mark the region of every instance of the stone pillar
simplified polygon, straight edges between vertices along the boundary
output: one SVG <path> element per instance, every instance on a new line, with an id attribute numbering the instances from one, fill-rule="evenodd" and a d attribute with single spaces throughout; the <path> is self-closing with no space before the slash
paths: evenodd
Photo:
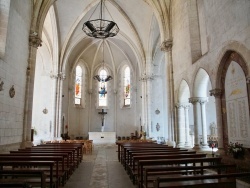
<path id="1" fill-rule="evenodd" d="M 178 138 L 177 146 L 180 147 L 184 147 L 185 131 L 185 121 L 184 108 L 183 104 L 179 104 L 179 103 L 175 105 L 177 109 L 177 116 L 178 114 L 177 121 L 177 126 L 178 134 L 177 138 Z"/>
<path id="2" fill-rule="evenodd" d="M 174 135 L 175 119 L 174 96 L 174 85 L 173 68 L 172 51 L 172 47 L 173 43 L 172 39 L 168 39 L 168 40 L 163 41 L 161 45 L 161 51 L 164 51 L 165 53 L 165 59 L 168 60 L 168 65 L 170 66 L 166 66 L 167 70 L 166 69 L 167 74 L 165 75 L 169 75 L 168 81 L 169 79 L 169 81 L 166 87 L 169 88 L 169 94 L 168 103 L 169 101 L 168 115 L 169 119 L 168 124 L 168 139 L 167 144 L 170 145 L 175 145 L 174 139 Z"/>
<path id="3" fill-rule="evenodd" d="M 222 90 L 217 88 L 209 91 L 210 92 L 210 96 L 214 96 L 215 98 L 216 111 L 217 127 L 218 145 L 218 149 L 217 153 L 223 154 L 225 151 L 224 152 L 223 138 L 223 136 L 224 138 L 223 133 L 222 116 L 221 101 Z"/>
<path id="4" fill-rule="evenodd" d="M 145 131 L 147 136 L 151 136 L 149 135 L 151 132 L 151 115 L 152 107 L 151 103 L 152 91 L 152 80 L 154 79 L 154 75 L 152 73 L 151 61 L 152 61 L 151 57 L 148 57 L 146 61 L 146 72 L 141 76 L 140 81 L 142 81 L 142 82 L 144 86 L 144 93 L 143 98 L 146 98 L 142 101 L 144 101 L 145 113 L 145 118 L 144 122 L 145 124 L 144 131 Z"/>
<path id="5" fill-rule="evenodd" d="M 202 148 L 210 148 L 208 147 L 207 138 L 207 131 L 206 120 L 206 116 L 205 103 L 209 102 L 208 101 L 208 99 L 206 98 L 202 98 L 204 99 L 200 99 L 199 104 L 200 102 L 201 110 L 201 114 L 202 130 Z"/>
<path id="6" fill-rule="evenodd" d="M 29 55 L 28 64 L 26 72 L 26 79 L 25 98 L 24 114 L 23 129 L 23 137 L 21 145 L 21 147 L 28 147 L 32 145 L 31 138 L 32 116 L 33 102 L 34 84 L 35 74 L 36 58 L 37 48 L 41 46 L 42 41 L 39 37 L 36 32 L 33 32 L 29 37 Z"/>
<path id="7" fill-rule="evenodd" d="M 185 118 L 185 147 L 190 147 L 190 143 L 189 139 L 190 135 L 189 134 L 189 128 L 190 130 L 189 125 L 189 112 L 188 114 L 190 106 L 191 105 L 187 104 L 185 106 L 184 104 Z"/>
<path id="8" fill-rule="evenodd" d="M 191 97 L 193 98 L 189 98 L 189 102 L 193 104 L 193 108 L 194 122 L 194 145 L 193 149 L 200 149 L 199 138 L 198 125 L 199 127 L 198 119 L 199 115 L 198 110 L 199 101 L 199 97 Z"/>

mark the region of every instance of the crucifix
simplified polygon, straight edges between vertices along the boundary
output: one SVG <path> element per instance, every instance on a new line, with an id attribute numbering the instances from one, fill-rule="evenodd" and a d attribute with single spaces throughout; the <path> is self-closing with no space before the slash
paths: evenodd
<path id="1" fill-rule="evenodd" d="M 102 133 L 104 129 L 104 118 L 105 120 L 104 115 L 108 114 L 107 113 L 106 111 L 105 113 L 103 108 L 101 112 L 99 112 L 97 113 L 103 116 L 101 116 L 102 124 Z"/>

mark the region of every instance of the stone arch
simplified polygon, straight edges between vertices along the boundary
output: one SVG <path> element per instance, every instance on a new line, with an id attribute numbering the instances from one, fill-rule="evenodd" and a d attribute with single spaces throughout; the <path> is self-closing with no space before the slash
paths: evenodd
<path id="1" fill-rule="evenodd" d="M 193 96 L 196 97 L 207 97 L 207 85 L 210 80 L 209 77 L 208 73 L 202 68 L 200 68 L 197 73 L 195 77 L 193 91 Z"/>
<path id="2" fill-rule="evenodd" d="M 227 111 L 226 101 L 225 88 L 226 75 L 229 67 L 232 61 L 237 63 L 241 68 L 245 77 L 247 81 L 248 80 L 249 70 L 249 68 L 245 60 L 249 58 L 248 55 L 244 57 L 239 53 L 235 50 L 231 49 L 237 47 L 238 45 L 238 50 L 242 52 L 244 54 L 245 50 L 243 46 L 236 42 L 235 42 L 224 48 L 228 49 L 223 55 L 219 64 L 217 75 L 216 84 L 216 88 L 220 89 L 222 92 L 220 96 L 221 104 L 222 127 L 223 133 L 223 145 L 225 149 L 228 144 L 228 130 Z M 250 88 L 249 83 L 248 81 L 247 88 L 247 96 L 249 102 L 250 100 Z M 249 113 L 249 107 L 248 105 L 248 115 Z"/>
<path id="3" fill-rule="evenodd" d="M 190 97 L 190 89 L 187 82 L 185 81 L 187 80 L 182 80 L 179 87 L 178 94 L 178 99 L 179 103 L 188 102 L 188 100 Z"/>

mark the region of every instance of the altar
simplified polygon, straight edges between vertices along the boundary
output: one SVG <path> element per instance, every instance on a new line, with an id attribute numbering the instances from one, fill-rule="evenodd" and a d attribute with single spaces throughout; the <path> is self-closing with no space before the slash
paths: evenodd
<path id="1" fill-rule="evenodd" d="M 93 143 L 96 144 L 100 144 L 113 143 L 113 145 L 116 141 L 116 132 L 89 132 L 89 140 L 93 140 Z"/>

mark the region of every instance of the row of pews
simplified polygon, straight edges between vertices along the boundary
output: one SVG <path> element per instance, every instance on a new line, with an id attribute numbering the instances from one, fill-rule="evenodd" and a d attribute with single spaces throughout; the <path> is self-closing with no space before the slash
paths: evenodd
<path id="1" fill-rule="evenodd" d="M 64 186 L 66 182 L 70 177 L 82 161 L 83 149 L 83 143 L 47 143 L 23 149 L 18 149 L 18 151 L 11 151 L 5 154 L 0 154 L 0 187 L 22 187 L 28 188 L 33 187 L 37 187 L 46 188 L 44 187 L 56 188 Z"/>
<path id="2" fill-rule="evenodd" d="M 117 141 L 116 143 L 118 147 L 118 159 L 124 167 L 133 183 L 137 184 L 138 188 L 181 188 L 185 187 L 200 188 L 208 188 L 209 186 L 213 186 L 213 188 L 236 188 L 236 178 L 246 176 L 250 176 L 250 172 L 237 172 L 236 165 L 221 163 L 222 157 L 208 157 L 206 154 L 198 153 L 186 149 L 174 148 L 170 146 L 157 144 L 152 142 L 121 142 Z"/>

